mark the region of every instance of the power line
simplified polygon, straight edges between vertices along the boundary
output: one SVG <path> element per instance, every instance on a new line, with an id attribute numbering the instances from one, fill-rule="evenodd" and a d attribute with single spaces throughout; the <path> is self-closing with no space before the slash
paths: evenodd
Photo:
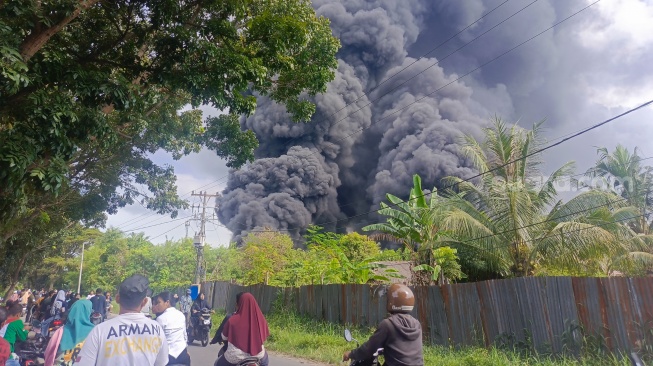
<path id="1" fill-rule="evenodd" d="M 505 4 L 510 0 L 505 0 L 494 8 L 489 11 L 476 20 L 465 27 L 415 60 L 395 73 L 383 80 L 377 85 L 366 92 L 364 92 L 358 97 L 327 117 L 330 118 L 336 115 L 340 112 L 358 101 L 365 96 L 376 90 L 384 84 L 416 63 L 441 47 L 458 36 L 471 27 L 479 22 Z M 465 43 L 465 44 L 434 64 L 423 70 L 416 75 L 405 81 L 359 109 L 349 114 L 343 118 L 329 125 L 330 128 L 338 124 L 348 117 L 356 113 L 407 82 L 411 80 L 418 75 L 421 74 L 462 49 L 482 36 L 516 15 L 539 0 L 535 0 L 520 10 L 510 16 L 480 35 Z M 284 146 L 286 147 L 301 137 L 297 136 L 289 141 Z"/>
<path id="2" fill-rule="evenodd" d="M 599 2 L 601 0 L 597 0 L 557 22 L 540 32 L 493 58 L 454 80 L 448 83 L 399 109 L 373 122 L 368 126 L 354 132 L 340 139 L 330 142 L 336 143 L 346 139 L 356 134 L 369 128 L 375 124 L 423 100 L 450 85 L 458 81 L 485 66 L 495 61 L 508 54 L 516 49 L 538 37 L 589 8 Z M 342 219 L 324 223 L 317 225 L 325 225 L 366 215 L 379 210 L 379 209 L 352 216 Z M 315 150 L 314 152 L 305 156 L 305 157 L 309 157 L 320 152 Z M 561 142 L 567 141 L 569 138 L 561 140 Z M 470 177 L 469 179 L 473 179 L 479 176 Z M 577 136 L 577 133 L 570 138 Z M 238 223 L 242 226 L 245 224 Z"/>
<path id="3" fill-rule="evenodd" d="M 181 224 L 174 227 L 150 239 L 152 242 L 155 239 L 159 238 L 159 237 L 168 233 L 176 229 L 185 224 L 185 223 L 182 222 Z"/>

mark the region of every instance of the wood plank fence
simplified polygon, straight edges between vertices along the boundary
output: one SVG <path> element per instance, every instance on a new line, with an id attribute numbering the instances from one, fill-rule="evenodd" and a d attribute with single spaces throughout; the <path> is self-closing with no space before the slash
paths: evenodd
<path id="1" fill-rule="evenodd" d="M 591 340 L 595 346 L 614 352 L 630 352 L 653 346 L 653 278 L 616 278 L 530 277 L 459 284 L 413 288 L 417 301 L 413 314 L 422 324 L 425 340 L 432 344 L 447 346 L 487 346 L 526 347 L 547 353 L 578 352 L 584 341 Z M 254 295 L 264 313 L 270 312 L 275 304 L 313 318 L 336 323 L 375 326 L 386 316 L 386 301 L 385 286 L 361 285 L 352 284 L 303 286 L 298 288 L 279 288 L 265 285 L 241 286 L 224 282 L 204 283 L 203 290 L 215 309 L 233 311 L 237 292 L 248 291 Z"/>

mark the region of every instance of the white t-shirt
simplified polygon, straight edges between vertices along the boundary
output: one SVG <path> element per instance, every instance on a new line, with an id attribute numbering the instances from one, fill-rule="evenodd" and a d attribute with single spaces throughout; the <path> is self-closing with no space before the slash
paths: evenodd
<path id="1" fill-rule="evenodd" d="M 168 361 L 168 345 L 162 328 L 157 322 L 148 318 L 142 313 L 125 313 L 95 326 L 89 334 L 74 365 L 89 366 L 129 366 L 133 365 L 144 366 L 165 366 Z"/>
<path id="2" fill-rule="evenodd" d="M 156 317 L 156 321 L 161 324 L 167 340 L 169 349 L 169 354 L 173 357 L 177 358 L 187 346 L 186 320 L 184 314 L 172 307 L 167 309 L 160 315 Z"/>

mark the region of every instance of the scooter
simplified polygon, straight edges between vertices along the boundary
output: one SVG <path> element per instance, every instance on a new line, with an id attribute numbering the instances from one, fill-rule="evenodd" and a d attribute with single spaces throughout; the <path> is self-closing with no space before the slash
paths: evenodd
<path id="1" fill-rule="evenodd" d="M 383 348 L 379 348 L 373 355 L 372 357 L 367 359 L 361 360 L 356 360 L 352 359 L 350 365 L 351 366 L 379 366 L 378 358 L 383 352 Z M 350 329 L 345 329 L 344 333 L 344 337 L 347 342 L 355 341 L 358 348 L 359 343 L 352 335 Z"/>
<path id="2" fill-rule="evenodd" d="M 201 315 L 198 317 L 196 325 L 188 328 L 187 332 L 188 336 L 188 344 L 192 343 L 196 339 L 200 341 L 203 347 L 207 346 L 209 342 L 209 335 L 211 328 L 212 324 L 211 315 L 211 310 L 205 308 L 201 310 Z"/>

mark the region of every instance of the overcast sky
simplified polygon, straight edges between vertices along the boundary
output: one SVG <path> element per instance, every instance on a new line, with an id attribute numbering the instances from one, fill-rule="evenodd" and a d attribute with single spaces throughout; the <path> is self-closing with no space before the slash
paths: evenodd
<path id="1" fill-rule="evenodd" d="M 462 79 L 453 87 L 465 94 L 465 121 L 475 121 L 468 113 L 485 120 L 495 114 L 526 127 L 544 118 L 546 134 L 550 141 L 577 131 L 653 99 L 653 0 L 602 0 L 596 4 L 547 33 Z M 365 91 L 374 82 L 371 70 L 381 75 L 393 66 L 402 65 L 420 56 L 503 2 L 498 0 L 453 2 L 412 0 L 397 8 L 392 0 L 349 0 L 335 6 L 335 1 L 315 0 L 318 13 L 332 18 L 334 31 L 344 45 L 338 79 L 344 79 L 351 68 Z M 540 0 L 439 64 L 440 78 L 454 79 L 593 2 L 584 0 Z M 544 156 L 547 168 L 552 169 L 571 159 L 577 162 L 577 172 L 584 172 L 596 159 L 596 146 L 613 147 L 620 143 L 631 149 L 638 146 L 643 157 L 653 156 L 653 107 L 648 107 L 548 151 Z M 178 179 L 178 192 L 183 195 L 195 189 L 218 193 L 225 188 L 228 171 L 224 163 L 210 152 L 206 151 L 176 161 L 162 152 L 152 158 L 157 163 L 174 165 Z M 186 230 L 183 218 L 172 222 L 169 217 L 152 214 L 139 205 L 132 205 L 109 217 L 108 225 L 127 231 L 143 232 L 156 243 L 184 237 Z M 533 0 L 512 0 L 411 68 L 428 67 L 427 61 L 438 60 L 531 2 Z M 365 34 L 384 34 L 377 24 L 366 25 L 366 19 L 383 19 L 388 18 L 387 39 L 375 40 L 375 44 L 389 48 L 393 40 L 391 31 L 399 29 L 401 45 L 396 49 L 397 57 L 381 67 L 372 68 L 367 61 L 354 59 L 367 51 L 360 46 Z M 207 241 L 214 246 L 228 244 L 232 234 L 215 219 L 207 225 Z M 340 165 L 343 185 L 347 184 L 343 159 L 334 161 Z M 388 171 L 394 171 L 380 163 L 370 173 Z M 198 229 L 198 221 L 193 221 L 189 229 L 190 237 Z M 366 78 L 360 75 L 359 60 L 366 69 Z M 417 94 L 418 84 L 417 79 L 412 84 L 413 94 Z M 443 101 L 437 100 L 439 111 L 444 114 Z M 203 112 L 214 115 L 218 112 L 207 107 Z M 249 120 L 247 126 L 260 126 L 256 120 Z M 391 186 L 379 185 L 378 190 L 392 190 Z M 381 154 L 374 158 L 382 162 L 388 156 Z M 197 205 L 200 200 L 189 197 L 189 203 Z M 179 218 L 191 215 L 189 211 L 180 213 Z M 374 134 L 373 128 L 360 133 Z M 374 118 L 375 113 L 374 106 L 369 117 Z"/>

